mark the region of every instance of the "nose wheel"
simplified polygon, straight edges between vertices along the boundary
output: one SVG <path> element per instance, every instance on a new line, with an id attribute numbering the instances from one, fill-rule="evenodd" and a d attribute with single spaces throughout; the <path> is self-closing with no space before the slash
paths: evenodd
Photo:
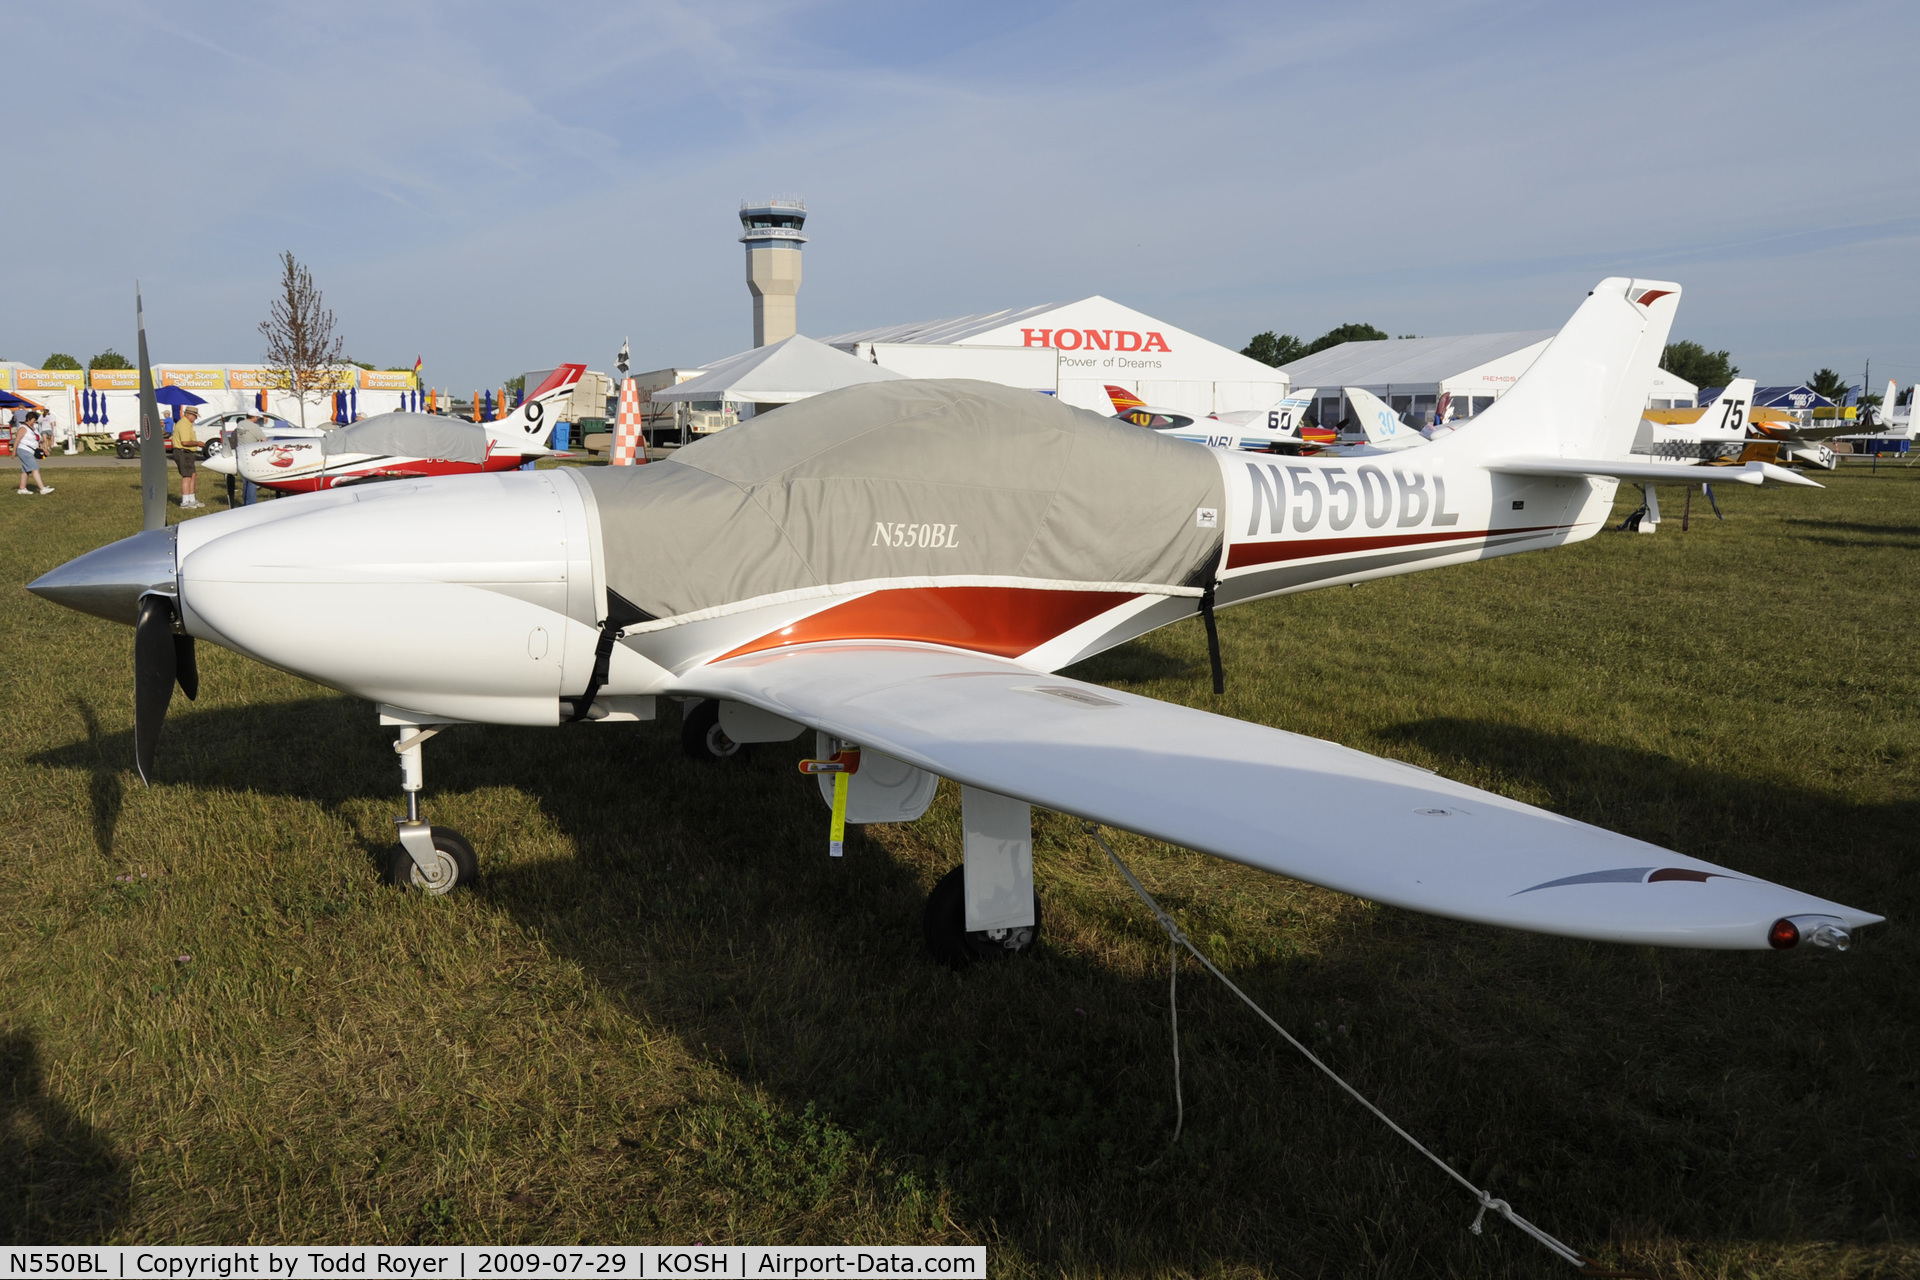
<path id="1" fill-rule="evenodd" d="M 398 844 L 389 856 L 383 879 L 397 887 L 409 887 L 438 896 L 476 884 L 479 878 L 477 856 L 471 844 L 458 832 L 448 827 L 430 826 L 420 814 L 419 794 L 423 786 L 423 744 L 441 730 L 435 727 L 409 727 L 402 730 L 393 747 L 401 762 L 403 791 L 407 805 L 407 816 L 396 819 Z"/>
<path id="2" fill-rule="evenodd" d="M 477 855 L 466 838 L 452 828 L 433 826 L 428 828 L 429 850 L 423 867 L 421 859 L 403 841 L 390 852 L 384 878 L 389 885 L 416 889 L 434 895 L 444 895 L 458 888 L 472 887 L 479 879 Z"/>

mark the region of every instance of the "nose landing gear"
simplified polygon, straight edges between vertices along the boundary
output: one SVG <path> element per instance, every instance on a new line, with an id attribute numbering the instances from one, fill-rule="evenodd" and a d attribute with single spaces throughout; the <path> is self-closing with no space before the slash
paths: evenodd
<path id="1" fill-rule="evenodd" d="M 400 758 L 407 814 L 396 820 L 399 843 L 389 856 L 384 877 L 387 883 L 439 895 L 476 884 L 479 878 L 477 857 L 469 841 L 452 828 L 429 825 L 420 814 L 419 793 L 423 786 L 423 744 L 441 730 L 437 727 L 403 727 L 393 748 Z"/>

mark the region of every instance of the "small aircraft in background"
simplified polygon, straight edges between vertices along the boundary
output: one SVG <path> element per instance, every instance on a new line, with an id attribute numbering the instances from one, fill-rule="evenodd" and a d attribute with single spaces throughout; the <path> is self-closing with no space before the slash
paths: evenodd
<path id="1" fill-rule="evenodd" d="M 1135 394 L 1115 385 L 1104 387 L 1116 410 L 1115 417 L 1190 442 L 1223 449 L 1273 453 L 1298 453 L 1332 445 L 1338 440 L 1333 429 L 1304 424 L 1304 417 L 1311 408 L 1317 389 L 1294 390 L 1288 397 L 1265 410 L 1229 410 L 1203 416 L 1147 405 Z"/>
<path id="2" fill-rule="evenodd" d="M 1387 904 L 1485 924 L 1619 943 L 1723 949 L 1842 948 L 1880 917 L 1350 748 L 1057 675 L 1075 662 L 1196 614 L 1207 625 L 1216 693 L 1224 689 L 1213 612 L 1231 604 L 1579 542 L 1604 526 L 1619 482 L 1691 481 L 1699 470 L 1628 454 L 1680 294 L 1670 282 L 1604 279 L 1508 394 L 1445 439 L 1390 457 L 1260 458 L 1138 430 L 1022 390 L 965 380 L 875 382 L 825 393 L 687 446 L 659 466 L 428 477 L 219 512 L 167 528 L 157 427 L 142 439 L 146 531 L 86 554 L 29 584 L 44 599 L 134 626 L 135 765 L 149 779 L 174 685 L 194 697 L 202 639 L 369 701 L 393 730 L 407 808 L 387 870 L 393 882 L 444 893 L 479 874 L 472 845 L 421 816 L 422 744 L 455 724 L 578 725 L 654 718 L 657 698 L 683 700 L 683 745 L 706 760 L 741 743 L 813 740 L 801 772 L 831 778 L 832 823 L 912 821 L 926 810 L 943 775 L 962 786 L 963 860 L 929 895 L 923 927 L 934 956 L 956 966 L 1031 950 L 1039 931 L 1029 807 L 1036 804 Z M 1719 476 L 1734 483 L 1813 482 L 1757 461 Z M 143 413 L 155 417 L 142 327 Z"/>
<path id="3" fill-rule="evenodd" d="M 1749 421 L 1756 380 L 1743 377 L 1732 382 L 1714 397 L 1713 403 L 1692 409 L 1648 410 L 1641 419 L 1632 447 L 1632 454 L 1682 465 L 1695 465 L 1739 457 L 1750 439 Z"/>
<path id="4" fill-rule="evenodd" d="M 1429 444 L 1429 438 L 1405 423 L 1391 407 L 1365 388 L 1347 387 L 1342 391 L 1364 436 L 1363 440 L 1339 446 L 1326 452 L 1342 456 L 1359 456 L 1397 452 Z"/>
<path id="5" fill-rule="evenodd" d="M 312 492 L 375 481 L 513 470 L 531 459 L 551 454 L 544 441 L 554 424 L 547 420 L 546 403 L 571 391 L 586 371 L 583 364 L 560 365 L 515 411 L 494 422 L 480 424 L 424 413 L 386 413 L 328 430 L 274 430 L 264 439 L 217 452 L 203 465 L 212 472 L 237 475 L 260 486 L 287 493 Z"/>
<path id="6" fill-rule="evenodd" d="M 1878 445 L 1905 441 L 1910 450 L 1916 437 L 1915 400 L 1920 397 L 1916 395 L 1916 388 L 1910 386 L 1904 401 L 1899 401 L 1897 383 L 1889 379 L 1878 410 L 1868 408 L 1871 426 L 1869 430 L 1834 436 L 1835 440 L 1844 441 L 1859 452 L 1873 452 Z"/>

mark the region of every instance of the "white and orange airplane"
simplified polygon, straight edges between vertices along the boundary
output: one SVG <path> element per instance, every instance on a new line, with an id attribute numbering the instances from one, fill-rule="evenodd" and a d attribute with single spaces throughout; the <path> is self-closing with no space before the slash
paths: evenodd
<path id="1" fill-rule="evenodd" d="M 1135 394 L 1119 386 L 1108 385 L 1104 388 L 1116 411 L 1114 417 L 1190 442 L 1216 448 L 1291 454 L 1332 445 L 1338 440 L 1334 429 L 1304 424 L 1304 417 L 1311 408 L 1316 389 L 1297 390 L 1265 410 L 1229 410 L 1201 416 L 1146 404 Z"/>
<path id="2" fill-rule="evenodd" d="M 544 441 L 555 425 L 546 415 L 549 402 L 570 392 L 585 373 L 585 365 L 571 364 L 557 367 L 523 404 L 499 420 L 483 424 L 424 413 L 386 413 L 337 428 L 280 430 L 267 439 L 213 454 L 202 466 L 219 474 L 235 474 L 260 486 L 286 493 L 306 493 L 370 482 L 515 470 L 531 459 L 551 454 Z"/>
<path id="3" fill-rule="evenodd" d="M 134 625 L 136 765 L 149 778 L 172 687 L 197 692 L 196 643 L 212 642 L 368 701 L 394 730 L 408 808 L 388 870 L 393 881 L 443 893 L 478 874 L 472 846 L 420 816 L 423 742 L 464 724 L 577 725 L 652 718 L 659 699 L 682 700 L 684 742 L 701 756 L 812 735 L 802 770 L 828 780 L 835 823 L 911 820 L 925 810 L 941 776 L 962 786 L 961 862 L 929 899 L 925 930 L 935 955 L 954 964 L 1029 950 L 1038 931 L 1028 807 L 1036 804 L 1380 902 L 1468 921 L 1619 943 L 1730 949 L 1844 947 L 1875 915 L 1350 748 L 1073 679 L 1059 670 L 1162 626 L 1248 601 L 1579 542 L 1603 527 L 1619 482 L 1693 481 L 1699 471 L 1629 455 L 1680 293 L 1677 284 L 1617 278 L 1601 281 L 1519 382 L 1491 408 L 1432 444 L 1390 456 L 1269 458 L 1193 445 L 1012 388 L 972 381 L 887 381 L 825 393 L 683 448 L 661 466 L 432 477 L 315 493 L 141 532 L 70 562 L 30 585 L 44 599 Z M 1757 462 L 1716 475 L 1722 483 L 1810 482 Z M 164 519 L 164 482 L 149 490 L 149 525 Z"/>

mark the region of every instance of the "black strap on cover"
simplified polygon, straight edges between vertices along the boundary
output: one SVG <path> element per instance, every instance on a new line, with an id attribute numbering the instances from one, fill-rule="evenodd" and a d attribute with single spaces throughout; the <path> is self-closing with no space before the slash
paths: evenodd
<path id="1" fill-rule="evenodd" d="M 1214 695 L 1224 695 L 1224 671 L 1214 610 L 1215 586 L 1210 582 L 1203 592 L 1199 607 L 1207 638 Z"/>
<path id="2" fill-rule="evenodd" d="M 607 593 L 608 614 L 601 624 L 599 637 L 595 650 L 595 662 L 585 694 L 571 699 L 573 709 L 568 722 L 579 722 L 586 718 L 599 692 L 609 677 L 611 653 L 622 632 L 628 627 L 653 620 L 653 616 L 610 589 Z"/>

